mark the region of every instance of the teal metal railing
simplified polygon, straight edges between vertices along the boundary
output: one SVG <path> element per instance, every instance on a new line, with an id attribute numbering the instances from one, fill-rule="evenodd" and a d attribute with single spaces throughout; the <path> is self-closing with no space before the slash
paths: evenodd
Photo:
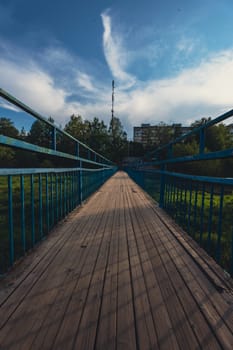
<path id="1" fill-rule="evenodd" d="M 48 234 L 57 223 L 64 218 L 92 194 L 111 176 L 116 172 L 117 168 L 113 163 L 87 146 L 61 130 L 41 116 L 19 101 L 2 90 L 0 90 L 0 95 L 15 105 L 54 129 L 51 135 L 51 148 L 42 147 L 17 139 L 11 138 L 5 135 L 0 135 L 0 144 L 5 146 L 51 156 L 55 159 L 67 159 L 77 163 L 77 167 L 63 168 L 35 168 L 31 169 L 7 168 L 8 169 L 0 168 L 0 275 L 5 273 L 14 263 L 18 259 L 31 249 Z M 64 135 L 75 144 L 75 150 L 76 154 L 71 154 L 57 150 L 57 141 L 56 134 Z"/>
<path id="2" fill-rule="evenodd" d="M 191 174 L 178 173 L 179 165 L 188 162 L 222 159 L 223 158 L 233 159 L 233 148 L 209 153 L 205 153 L 205 132 L 207 128 L 224 120 L 232 116 L 233 110 L 223 115 L 182 136 L 174 141 L 146 155 L 147 159 L 140 167 L 136 166 L 127 170 L 130 176 L 146 191 L 158 202 L 161 207 L 195 240 L 227 271 L 233 276 L 233 178 L 221 177 L 199 176 Z M 194 155 L 190 155 L 182 157 L 175 157 L 172 152 L 174 144 L 185 141 L 189 137 L 195 135 L 200 135 L 199 152 Z M 174 164 L 176 171 L 170 170 Z"/>

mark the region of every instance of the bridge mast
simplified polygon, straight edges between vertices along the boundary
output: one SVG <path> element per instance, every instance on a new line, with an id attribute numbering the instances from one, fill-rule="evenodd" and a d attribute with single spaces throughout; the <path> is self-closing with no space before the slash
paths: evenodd
<path id="1" fill-rule="evenodd" d="M 114 126 L 113 127 L 114 121 L 114 96 L 115 84 L 113 79 L 112 82 L 112 104 L 111 115 L 112 113 L 111 120 L 112 138 L 114 135 L 114 130 L 113 132 Z"/>

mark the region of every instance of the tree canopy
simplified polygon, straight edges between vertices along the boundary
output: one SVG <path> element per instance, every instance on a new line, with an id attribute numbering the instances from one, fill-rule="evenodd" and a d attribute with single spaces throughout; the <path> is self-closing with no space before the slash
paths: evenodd
<path id="1" fill-rule="evenodd" d="M 85 120 L 79 115 L 73 114 L 63 129 L 75 138 L 87 145 L 99 153 L 115 162 L 120 163 L 123 158 L 128 156 L 139 157 L 144 155 L 148 149 L 158 147 L 180 136 L 182 126 L 178 124 L 176 129 L 164 123 L 159 123 L 157 133 L 156 144 L 143 146 L 142 144 L 127 140 L 127 135 L 119 118 L 112 118 L 108 127 L 103 121 L 96 117 L 91 120 Z M 0 134 L 16 138 L 45 147 L 51 147 L 53 128 L 47 124 L 37 119 L 31 126 L 31 130 L 27 133 L 22 127 L 20 133 L 9 118 L 0 117 Z M 60 159 L 50 158 L 43 155 L 18 150 L 3 146 L 0 146 L 0 156 L 1 166 L 41 166 L 46 164 L 46 166 L 70 166 L 70 162 Z M 218 159 L 204 164 L 204 162 L 198 162 L 179 164 L 178 169 L 173 169 L 182 172 L 186 172 L 206 175 L 223 176 L 233 176 L 233 160 L 229 159 Z M 229 127 L 221 123 L 207 128 L 205 132 L 205 152 L 213 152 L 224 149 L 233 148 L 233 137 Z M 199 151 L 199 135 L 197 134 L 178 144 L 174 145 L 174 156 L 181 156 L 197 154 Z M 58 132 L 57 135 L 57 149 L 63 152 L 76 154 L 75 146 L 75 142 Z M 206 123 L 210 118 L 203 118 L 194 122 L 190 128 L 195 128 Z M 87 156 L 83 147 L 79 154 L 84 157 Z M 53 124 L 53 118 L 48 119 Z"/>

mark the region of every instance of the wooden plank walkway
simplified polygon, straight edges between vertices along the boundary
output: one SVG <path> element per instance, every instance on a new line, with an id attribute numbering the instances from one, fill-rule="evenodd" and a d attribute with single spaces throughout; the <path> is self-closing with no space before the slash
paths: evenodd
<path id="1" fill-rule="evenodd" d="M 232 282 L 216 264 L 186 235 L 173 222 L 143 191 L 122 172 L 118 173 L 87 201 L 83 207 L 76 210 L 50 234 L 51 235 L 8 274 L 0 283 L 0 349 L 120 349 L 212 349 L 233 349 L 233 293 Z"/>

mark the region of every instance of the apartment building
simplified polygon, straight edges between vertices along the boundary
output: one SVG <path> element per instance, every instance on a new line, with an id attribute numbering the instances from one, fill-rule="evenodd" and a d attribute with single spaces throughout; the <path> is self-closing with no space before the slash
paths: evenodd
<path id="1" fill-rule="evenodd" d="M 156 125 L 145 124 L 141 124 L 141 126 L 135 126 L 134 129 L 134 142 L 142 143 L 144 146 L 155 145 L 159 144 L 160 142 L 165 143 L 162 141 L 168 142 L 190 131 L 192 129 L 189 127 L 185 127 L 181 125 L 183 124 L 174 124 L 168 125 L 161 123 Z"/>

